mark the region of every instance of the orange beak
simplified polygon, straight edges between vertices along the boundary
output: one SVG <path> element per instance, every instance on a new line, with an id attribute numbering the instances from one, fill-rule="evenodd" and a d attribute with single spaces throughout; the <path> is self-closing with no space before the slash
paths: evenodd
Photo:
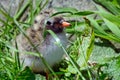
<path id="1" fill-rule="evenodd" d="M 71 25 L 70 23 L 63 21 L 62 23 L 62 27 L 67 27 Z"/>

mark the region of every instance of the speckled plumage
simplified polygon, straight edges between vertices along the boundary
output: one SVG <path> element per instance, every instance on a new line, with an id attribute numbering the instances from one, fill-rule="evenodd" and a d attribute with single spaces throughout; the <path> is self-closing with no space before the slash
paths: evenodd
<path id="1" fill-rule="evenodd" d="M 47 20 L 50 15 L 49 12 L 47 12 L 45 13 L 43 15 L 43 13 L 39 15 L 35 18 L 35 21 L 32 27 L 31 27 L 26 30 L 26 34 L 29 38 L 31 42 L 35 45 L 38 51 L 42 54 L 44 58 L 51 67 L 57 63 L 61 61 L 64 53 L 62 49 L 58 46 L 55 43 L 55 39 L 49 34 L 48 33 L 44 39 L 43 36 L 43 30 L 46 29 L 51 29 L 52 31 L 52 28 L 47 28 L 47 27 L 46 23 L 44 26 L 45 20 Z M 46 68 L 45 65 L 44 65 L 39 57 L 28 54 L 25 53 L 28 52 L 34 52 L 35 55 L 36 53 L 36 52 L 33 47 L 28 40 L 23 34 L 21 34 L 16 37 L 17 45 L 19 50 L 20 56 L 19 54 L 20 58 L 20 62 L 23 63 L 24 66 L 30 66 L 33 71 L 34 72 L 38 72 L 36 73 L 43 72 L 47 69 Z M 67 43 L 67 39 L 64 31 L 62 27 L 59 26 L 61 25 L 56 25 L 57 27 L 55 28 L 59 28 L 58 27 L 63 30 L 60 31 L 56 30 L 56 32 L 53 30 L 61 41 L 61 42 L 66 49 Z M 50 19 L 53 19 L 53 23 L 55 20 L 54 16 L 53 18 Z M 60 19 L 62 19 L 61 16 Z M 47 26 L 50 27 L 52 26 Z M 57 18 L 59 18 L 58 16 Z"/>

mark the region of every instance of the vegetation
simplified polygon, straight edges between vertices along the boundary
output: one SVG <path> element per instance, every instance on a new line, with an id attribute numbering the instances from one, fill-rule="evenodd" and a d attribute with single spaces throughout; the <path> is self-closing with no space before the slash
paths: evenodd
<path id="1" fill-rule="evenodd" d="M 67 35 L 68 33 L 69 45 L 66 51 L 65 49 L 64 49 L 61 44 L 57 37 L 53 32 L 49 31 L 51 35 L 55 38 L 58 45 L 65 51 L 66 57 L 60 64 L 59 71 L 52 72 L 48 75 L 54 80 L 106 80 L 119 80 L 120 78 L 120 52 L 116 45 L 120 43 L 120 1 L 118 0 L 94 0 L 97 9 L 94 11 L 80 11 L 76 9 L 72 8 L 55 8 L 58 12 L 52 15 L 53 16 L 60 14 L 62 14 L 67 18 L 73 18 L 74 20 L 75 21 L 70 21 L 72 25 L 67 30 L 66 28 Z M 33 5 L 33 0 L 29 0 L 26 4 L 21 7 L 19 7 L 14 16 L 10 16 L 10 15 L 1 5 L 0 10 L 0 14 L 4 16 L 7 20 L 0 19 L 0 21 L 3 25 L 0 28 L 0 80 L 45 80 L 45 77 L 41 75 L 32 73 L 32 72 L 29 68 L 23 69 L 19 62 L 18 55 L 19 57 L 19 51 L 12 46 L 12 42 L 19 33 L 24 33 L 25 29 L 29 27 L 30 27 L 33 22 L 35 16 L 47 5 L 48 1 L 48 0 L 44 1 L 40 0 L 35 0 L 37 4 L 34 8 Z M 12 52 L 16 53 L 16 55 L 12 56 Z M 26 15 L 26 11 L 28 12 L 27 17 L 25 17 Z"/>

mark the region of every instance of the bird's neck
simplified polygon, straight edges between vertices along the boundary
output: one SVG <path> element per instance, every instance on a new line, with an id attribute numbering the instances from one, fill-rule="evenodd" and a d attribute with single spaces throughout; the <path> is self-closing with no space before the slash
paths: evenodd
<path id="1" fill-rule="evenodd" d="M 58 37 L 57 38 L 61 39 L 59 40 L 67 39 L 66 36 L 65 32 L 64 31 L 60 33 L 56 33 L 54 34 Z M 47 40 L 51 41 L 54 40 L 52 41 L 56 40 L 54 36 L 50 34 L 47 34 L 45 38 L 45 42 Z"/>

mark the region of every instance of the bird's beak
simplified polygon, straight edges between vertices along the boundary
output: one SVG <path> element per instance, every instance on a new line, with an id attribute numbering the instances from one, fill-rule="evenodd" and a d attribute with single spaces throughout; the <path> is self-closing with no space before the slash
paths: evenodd
<path id="1" fill-rule="evenodd" d="M 69 22 L 67 22 L 63 21 L 62 23 L 62 27 L 67 27 L 71 25 Z"/>

